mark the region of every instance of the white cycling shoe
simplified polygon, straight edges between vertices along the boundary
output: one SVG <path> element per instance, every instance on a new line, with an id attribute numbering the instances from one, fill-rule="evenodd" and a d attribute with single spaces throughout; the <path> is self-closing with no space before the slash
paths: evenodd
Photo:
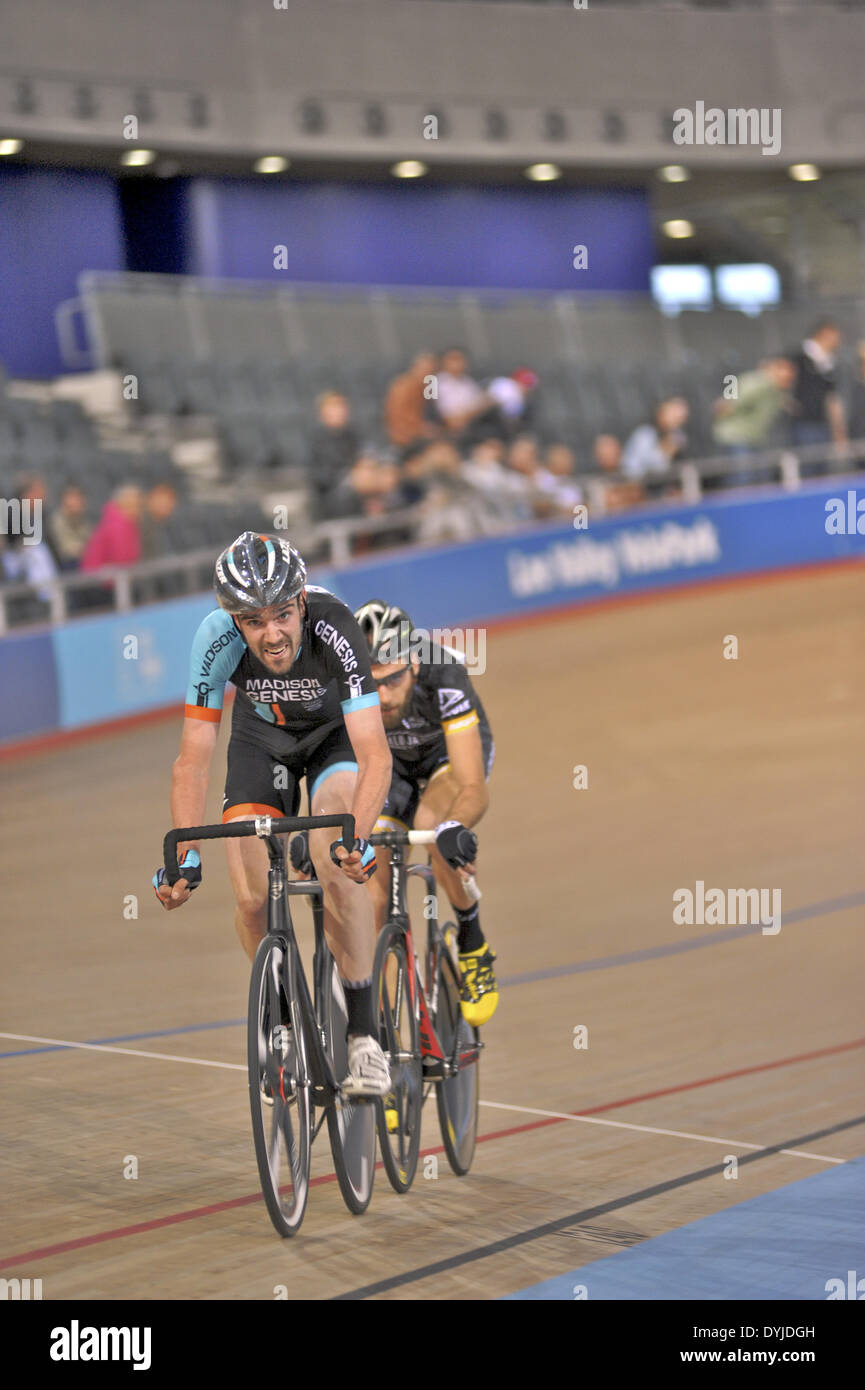
<path id="1" fill-rule="evenodd" d="M 342 1083 L 342 1092 L 348 1096 L 373 1098 L 386 1096 L 391 1088 L 391 1077 L 388 1064 L 378 1041 L 370 1035 L 349 1036 L 348 1043 L 348 1075 Z"/>

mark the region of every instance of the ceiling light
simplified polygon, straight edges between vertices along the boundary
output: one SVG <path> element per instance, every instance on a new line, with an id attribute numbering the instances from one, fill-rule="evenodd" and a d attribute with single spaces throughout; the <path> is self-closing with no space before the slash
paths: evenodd
<path id="1" fill-rule="evenodd" d="M 123 153 L 120 161 L 123 166 L 130 167 L 139 167 L 151 164 L 156 159 L 156 152 L 152 150 L 136 148 Z"/>
<path id="2" fill-rule="evenodd" d="M 684 166 L 676 164 L 671 164 L 659 168 L 656 172 L 659 179 L 671 183 L 677 183 L 687 181 L 691 178 L 690 171 Z"/>
<path id="3" fill-rule="evenodd" d="M 524 172 L 527 178 L 534 181 L 549 181 L 561 178 L 562 172 L 559 166 L 553 163 L 536 163 L 526 168 Z"/>
<path id="4" fill-rule="evenodd" d="M 0 139 L 0 156 L 7 156 L 19 153 L 23 146 L 23 141 L 16 138 L 8 138 L 4 139 Z"/>
<path id="5" fill-rule="evenodd" d="M 665 236 L 675 239 L 687 238 L 694 235 L 694 227 L 692 223 L 685 219 L 672 219 L 663 223 L 661 229 Z"/>
<path id="6" fill-rule="evenodd" d="M 256 160 L 253 166 L 255 172 L 264 174 L 279 173 L 284 172 L 289 166 L 289 160 L 282 156 L 263 156 Z"/>
<path id="7" fill-rule="evenodd" d="M 415 178 L 420 177 L 428 172 L 428 168 L 426 164 L 418 160 L 407 159 L 397 162 L 392 166 L 390 171 L 393 176 L 399 178 Z"/>
<path id="8" fill-rule="evenodd" d="M 819 180 L 821 176 L 820 168 L 812 163 L 799 163 L 789 166 L 788 173 L 791 179 L 802 182 Z"/>

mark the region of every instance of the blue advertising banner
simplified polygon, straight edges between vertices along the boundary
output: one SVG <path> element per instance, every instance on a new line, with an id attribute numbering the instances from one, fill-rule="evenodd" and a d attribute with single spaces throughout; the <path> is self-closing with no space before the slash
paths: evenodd
<path id="1" fill-rule="evenodd" d="M 453 628 L 635 593 L 657 591 L 739 575 L 865 556 L 865 492 L 836 479 L 786 493 L 768 490 L 713 500 L 697 506 L 667 506 L 572 526 L 536 527 L 467 544 L 406 552 L 311 574 L 310 581 L 331 589 L 353 609 L 374 596 L 404 606 L 418 628 Z M 59 728 L 77 728 L 181 702 L 186 687 L 190 647 L 197 625 L 216 606 L 210 593 L 118 614 L 82 619 L 49 632 L 7 636 L 0 641 L 0 741 Z"/>
<path id="2" fill-rule="evenodd" d="M 212 595 L 206 595 L 78 621 L 56 629 L 52 634 L 57 671 L 61 727 L 68 728 L 108 720 L 170 704 L 182 700 L 186 685 L 192 639 L 200 621 L 216 606 Z"/>
<path id="3" fill-rule="evenodd" d="M 57 681 L 50 631 L 6 636 L 0 644 L 0 739 L 10 739 L 55 730 L 60 722 Z"/>

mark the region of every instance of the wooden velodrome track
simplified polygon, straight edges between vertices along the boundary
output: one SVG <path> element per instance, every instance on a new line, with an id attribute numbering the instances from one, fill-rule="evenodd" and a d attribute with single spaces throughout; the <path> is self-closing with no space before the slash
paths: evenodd
<path id="1" fill-rule="evenodd" d="M 498 1015 L 485 1031 L 480 1141 L 471 1175 L 457 1180 L 442 1154 L 433 1103 L 425 1111 L 424 1149 L 438 1155 L 438 1172 L 398 1198 L 379 1171 L 369 1213 L 351 1218 L 334 1183 L 325 1131 L 314 1148 L 315 1183 L 300 1236 L 283 1242 L 273 1232 L 258 1192 L 248 1113 L 244 1028 L 248 967 L 235 938 L 223 850 L 206 853 L 204 887 L 179 914 L 163 914 L 149 886 L 167 823 L 168 778 L 180 727 L 175 718 L 4 764 L 4 957 L 0 1075 L 2 1098 L 3 1275 L 42 1278 L 44 1299 L 257 1299 L 359 1296 L 405 1299 L 496 1298 L 864 1153 L 862 1086 L 865 1033 L 861 1008 L 863 569 L 855 566 L 698 591 L 490 632 L 482 691 L 498 747 L 480 859 L 484 919 L 503 983 Z M 701 880 L 708 886 L 781 888 L 781 932 L 674 924 L 672 894 Z M 722 658 L 726 635 L 739 637 L 739 660 Z M 736 1181 L 723 1178 L 726 1155 L 741 1158 Z M 45 1040 L 97 1043 L 93 1049 L 50 1048 Z M 573 789 L 574 765 L 587 765 L 588 788 Z M 210 817 L 217 820 L 222 781 L 211 785 Z M 128 894 L 138 895 L 138 920 L 123 916 Z M 588 1048 L 574 1048 L 577 1026 L 588 1028 Z M 308 911 L 299 909 L 303 941 L 310 937 Z M 135 1155 L 138 1178 L 123 1177 Z"/>

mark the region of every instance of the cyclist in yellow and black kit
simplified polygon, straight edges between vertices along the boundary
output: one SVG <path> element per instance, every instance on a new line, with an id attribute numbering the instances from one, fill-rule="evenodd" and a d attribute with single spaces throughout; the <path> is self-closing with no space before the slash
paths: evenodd
<path id="1" fill-rule="evenodd" d="M 481 931 L 478 904 L 466 890 L 465 880 L 474 873 L 478 840 L 471 828 L 483 817 L 489 802 L 487 783 L 494 759 L 494 744 L 487 717 L 459 653 L 426 640 L 420 645 L 412 641 L 413 628 L 405 611 L 374 599 L 355 610 L 356 621 L 367 641 L 387 739 L 393 759 L 391 786 L 375 828 L 379 832 L 395 826 L 438 830 L 431 857 L 438 884 L 445 890 L 457 918 L 462 1014 L 475 1027 L 488 1022 L 499 1002 L 493 965 L 495 958 Z M 379 928 L 387 915 L 388 876 L 386 858 L 382 858 L 384 871 L 369 880 Z"/>

